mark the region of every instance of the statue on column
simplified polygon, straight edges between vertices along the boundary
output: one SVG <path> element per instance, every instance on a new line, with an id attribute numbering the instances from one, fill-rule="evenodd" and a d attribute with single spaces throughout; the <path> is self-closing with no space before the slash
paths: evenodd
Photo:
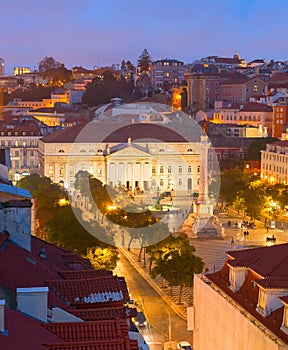
<path id="1" fill-rule="evenodd" d="M 196 237 L 207 237 L 216 236 L 221 237 L 224 235 L 224 231 L 222 225 L 218 219 L 213 215 L 213 205 L 208 195 L 208 152 L 211 144 L 208 139 L 208 135 L 201 135 L 200 152 L 200 177 L 199 196 L 197 202 L 195 206 L 194 215 L 194 223 L 192 227 L 192 235 Z"/>

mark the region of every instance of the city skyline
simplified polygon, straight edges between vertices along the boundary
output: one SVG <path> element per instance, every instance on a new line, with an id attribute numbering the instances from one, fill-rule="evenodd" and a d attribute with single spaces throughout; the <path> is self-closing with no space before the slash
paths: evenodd
<path id="1" fill-rule="evenodd" d="M 46 56 L 51 56 L 63 63 L 69 68 L 79 65 L 89 68 L 106 65 L 120 64 L 122 59 L 130 60 L 135 64 L 143 49 L 147 48 L 153 60 L 164 58 L 175 58 L 190 63 L 205 56 L 214 55 L 225 57 L 232 57 L 235 51 L 239 51 L 241 56 L 249 61 L 258 58 L 281 60 L 287 60 L 287 53 L 280 35 L 286 33 L 288 26 L 285 17 L 288 12 L 288 2 L 281 0 L 272 8 L 270 2 L 258 0 L 240 2 L 225 0 L 216 1 L 206 0 L 199 3 L 180 0 L 176 3 L 171 0 L 153 2 L 148 0 L 144 3 L 136 3 L 132 0 L 121 2 L 115 0 L 103 1 L 86 0 L 83 4 L 75 0 L 62 2 L 53 1 L 48 3 L 29 0 L 24 4 L 18 0 L 14 0 L 1 5 L 0 19 L 4 33 L 0 40 L 0 57 L 4 58 L 6 65 L 6 74 L 11 74 L 14 66 L 24 66 L 37 67 L 39 61 Z"/>

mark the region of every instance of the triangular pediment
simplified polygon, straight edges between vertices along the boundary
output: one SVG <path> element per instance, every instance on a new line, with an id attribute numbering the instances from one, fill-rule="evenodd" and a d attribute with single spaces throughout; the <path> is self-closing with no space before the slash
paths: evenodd
<path id="1" fill-rule="evenodd" d="M 127 146 L 118 150 L 117 149 L 113 151 L 114 152 L 109 155 L 108 154 L 109 159 L 126 157 L 133 158 L 144 158 L 142 157 L 148 158 L 146 157 L 151 158 L 151 155 L 141 147 L 141 148 L 136 146 L 130 145 Z"/>

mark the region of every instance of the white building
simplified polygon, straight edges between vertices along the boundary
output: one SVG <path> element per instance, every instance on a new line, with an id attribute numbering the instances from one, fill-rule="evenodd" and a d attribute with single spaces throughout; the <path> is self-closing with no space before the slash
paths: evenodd
<path id="1" fill-rule="evenodd" d="M 204 133 L 197 123 L 184 113 L 171 113 L 168 106 L 155 103 L 134 103 L 126 105 L 120 105 L 101 112 L 106 114 L 97 115 L 93 121 L 87 124 L 76 125 L 70 128 L 56 132 L 40 140 L 39 145 L 39 154 L 42 174 L 51 178 L 53 182 L 62 183 L 67 188 L 74 188 L 75 174 L 80 170 L 86 170 L 94 177 L 98 178 L 104 183 L 113 186 L 120 186 L 130 190 L 138 189 L 153 191 L 177 190 L 179 191 L 200 192 L 201 150 L 206 144 L 206 140 L 201 141 L 201 137 Z M 203 170 L 203 179 L 205 170 Z"/>
<path id="2" fill-rule="evenodd" d="M 288 140 L 278 141 L 266 144 L 266 149 L 261 151 L 261 179 L 274 183 L 288 184 Z"/>
<path id="3" fill-rule="evenodd" d="M 197 141 L 191 144 L 182 136 L 171 129 L 158 124 L 148 123 L 135 123 L 112 130 L 114 122 L 111 122 L 111 132 L 106 136 L 101 130 L 101 123 L 93 123 L 77 125 L 54 133 L 41 139 L 39 143 L 39 154 L 42 174 L 51 178 L 53 182 L 62 183 L 68 188 L 73 187 L 76 173 L 80 170 L 86 170 L 94 177 L 98 178 L 104 183 L 114 186 L 122 186 L 128 189 L 160 190 L 175 189 L 186 191 L 199 192 L 200 176 L 200 160 L 199 156 L 200 144 L 200 134 Z"/>

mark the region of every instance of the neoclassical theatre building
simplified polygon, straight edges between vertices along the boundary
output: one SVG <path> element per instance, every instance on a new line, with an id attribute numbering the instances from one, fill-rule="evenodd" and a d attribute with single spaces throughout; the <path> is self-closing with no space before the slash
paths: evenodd
<path id="1" fill-rule="evenodd" d="M 111 186 L 119 186 L 131 190 L 138 189 L 146 191 L 164 191 L 169 190 L 186 191 L 190 193 L 199 192 L 201 166 L 200 155 L 204 137 L 197 131 L 191 129 L 191 136 L 193 133 L 193 142 L 189 141 L 178 132 L 174 130 L 172 126 L 167 127 L 164 123 L 136 121 L 134 117 L 129 123 L 122 123 L 116 126 L 111 122 L 107 127 L 107 123 L 93 122 L 86 124 L 79 124 L 69 128 L 57 131 L 52 134 L 41 139 L 39 143 L 39 155 L 42 174 L 50 178 L 54 183 L 61 183 L 68 189 L 74 189 L 75 175 L 79 170 L 86 170 L 94 177 Z"/>

